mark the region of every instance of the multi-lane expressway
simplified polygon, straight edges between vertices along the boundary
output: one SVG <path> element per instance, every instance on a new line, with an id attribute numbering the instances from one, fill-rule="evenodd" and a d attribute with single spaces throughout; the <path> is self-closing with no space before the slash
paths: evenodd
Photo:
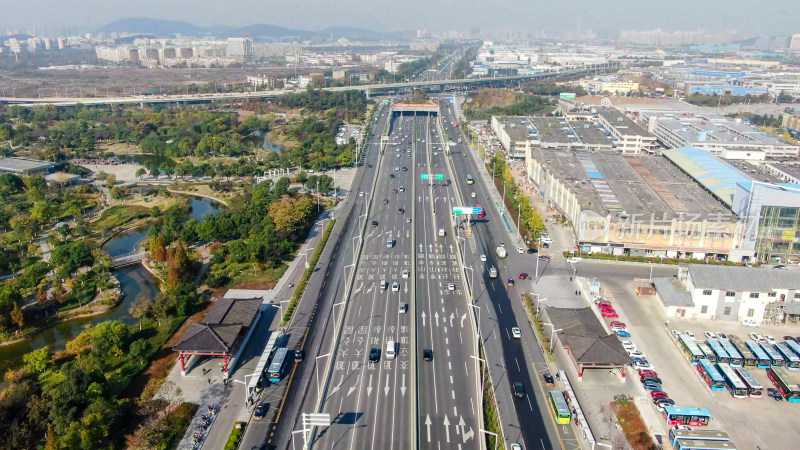
<path id="1" fill-rule="evenodd" d="M 535 276 L 535 255 L 519 254 L 500 213 L 502 209 L 495 189 L 484 183 L 479 162 L 469 154 L 468 144 L 455 144 L 464 135 L 453 123 L 453 107 L 441 102 L 441 120 L 429 115 L 381 117 L 374 134 L 387 133 L 381 145 L 375 135 L 350 200 L 353 204 L 344 238 L 334 258 L 336 283 L 323 288 L 319 295 L 330 297 L 321 304 L 330 317 L 306 360 L 315 368 L 295 382 L 284 407 L 289 409 L 291 421 L 278 423 L 278 448 L 293 448 L 286 436 L 301 428 L 299 412 L 329 412 L 332 426 L 316 428 L 310 439 L 311 447 L 327 449 L 487 448 L 479 374 L 480 354 L 491 375 L 505 443 L 521 442 L 525 448 L 580 448 L 571 427 L 557 426 L 550 414 L 540 374 L 548 369 L 519 299 L 519 294 L 534 291 L 553 296 L 560 289 L 564 262 L 554 255 L 554 263 L 541 265 L 542 278 L 553 279 L 549 290 L 517 277 L 523 271 Z M 488 216 L 468 224 L 463 217 L 450 214 L 454 206 L 472 206 L 482 204 Z M 525 397 L 513 397 L 511 384 L 520 381 L 526 390 Z M 506 259 L 496 258 L 494 250 L 503 241 L 510 252 Z M 522 331 L 522 339 L 514 339 L 509 331 L 517 325 Z M 494 265 L 499 271 L 498 278 L 489 278 L 487 267 Z M 394 358 L 387 354 L 387 342 L 394 341 Z M 514 287 L 505 286 L 509 277 L 517 280 Z M 466 174 L 473 174 L 474 184 L 467 184 Z M 425 359 L 426 349 L 431 351 L 431 361 Z M 478 338 L 484 351 L 476 350 Z"/>

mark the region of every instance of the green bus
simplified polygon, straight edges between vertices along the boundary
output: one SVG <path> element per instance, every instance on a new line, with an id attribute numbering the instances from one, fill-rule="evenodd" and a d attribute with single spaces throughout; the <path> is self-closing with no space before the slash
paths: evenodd
<path id="1" fill-rule="evenodd" d="M 562 391 L 556 390 L 552 390 L 549 392 L 550 404 L 551 408 L 555 416 L 557 424 L 569 424 L 571 420 L 571 413 L 566 401 L 565 397 Z"/>

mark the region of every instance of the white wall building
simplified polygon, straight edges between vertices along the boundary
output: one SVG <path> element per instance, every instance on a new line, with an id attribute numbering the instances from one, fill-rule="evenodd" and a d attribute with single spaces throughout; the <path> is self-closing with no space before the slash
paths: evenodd
<path id="1" fill-rule="evenodd" d="M 792 270 L 780 270 L 764 268 L 721 266 L 717 265 L 681 264 L 677 278 L 657 278 L 653 280 L 659 297 L 669 317 L 677 317 L 739 321 L 747 319 L 760 323 L 781 321 L 783 314 L 783 307 L 794 302 L 800 302 L 800 272 Z"/>

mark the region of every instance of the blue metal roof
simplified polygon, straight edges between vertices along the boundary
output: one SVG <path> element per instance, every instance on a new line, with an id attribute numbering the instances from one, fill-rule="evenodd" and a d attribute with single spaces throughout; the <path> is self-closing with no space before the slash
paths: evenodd
<path id="1" fill-rule="evenodd" d="M 676 149 L 664 151 L 664 155 L 680 167 L 718 198 L 730 205 L 732 201 L 733 193 L 737 184 L 749 189 L 752 182 L 752 178 L 708 152 L 697 148 L 684 147 Z"/>

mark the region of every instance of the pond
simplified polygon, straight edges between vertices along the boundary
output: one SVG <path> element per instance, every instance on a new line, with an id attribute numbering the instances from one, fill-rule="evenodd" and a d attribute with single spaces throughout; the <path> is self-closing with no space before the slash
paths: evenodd
<path id="1" fill-rule="evenodd" d="M 22 355 L 45 346 L 55 351 L 65 349 L 65 343 L 79 334 L 85 326 L 111 320 L 120 320 L 128 324 L 133 324 L 137 322 L 128 312 L 130 305 L 142 293 L 154 298 L 158 292 L 157 280 L 141 264 L 118 270 L 114 275 L 120 280 L 120 288 L 124 295 L 120 304 L 102 315 L 74 319 L 69 321 L 61 322 L 35 335 L 32 339 L 0 347 L 0 386 L 2 385 L 3 375 L 9 368 L 16 367 L 21 363 Z M 146 238 L 150 228 L 144 227 L 121 233 L 110 240 L 102 246 L 112 257 L 127 254 L 139 249 L 141 242 Z M 223 206 L 212 200 L 204 198 L 192 197 L 192 212 L 190 217 L 200 220 L 210 214 L 217 214 Z"/>

